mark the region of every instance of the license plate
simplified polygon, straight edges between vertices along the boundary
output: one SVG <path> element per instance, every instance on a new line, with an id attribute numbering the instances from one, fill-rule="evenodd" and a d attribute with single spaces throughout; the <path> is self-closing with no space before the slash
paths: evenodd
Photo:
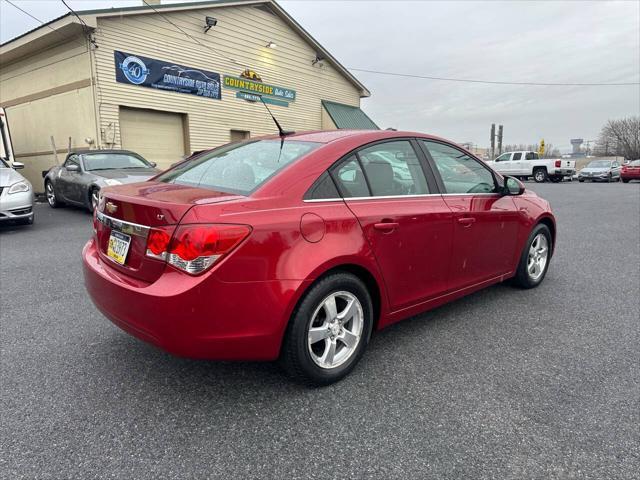
<path id="1" fill-rule="evenodd" d="M 117 231 L 111 231 L 107 252 L 107 256 L 109 257 L 119 264 L 124 265 L 130 244 L 131 238 L 130 236 Z"/>

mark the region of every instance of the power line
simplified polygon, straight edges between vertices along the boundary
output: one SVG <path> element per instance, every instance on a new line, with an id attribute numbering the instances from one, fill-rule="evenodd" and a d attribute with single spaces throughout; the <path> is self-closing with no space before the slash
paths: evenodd
<path id="1" fill-rule="evenodd" d="M 61 0 L 61 1 L 64 5 L 81 23 L 83 27 L 83 31 L 86 33 L 84 34 L 88 33 L 89 29 L 88 25 L 85 22 L 65 1 L 66 0 Z"/>
<path id="2" fill-rule="evenodd" d="M 244 66 L 244 65 L 234 59 L 223 54 L 213 49 L 207 45 L 202 43 L 194 37 L 192 36 L 176 24 L 170 20 L 164 15 L 151 5 L 145 0 L 141 0 L 145 5 L 150 8 L 162 18 L 182 33 L 187 37 L 199 45 L 209 50 L 213 53 L 231 62 L 239 65 Z"/>
<path id="3" fill-rule="evenodd" d="M 354 68 L 349 68 L 349 70 L 368 73 L 409 78 L 413 78 L 433 80 L 472 83 L 486 84 L 509 85 L 532 86 L 623 86 L 640 85 L 640 82 L 608 83 L 562 83 L 540 82 L 519 82 L 497 81 L 470 79 L 451 78 L 421 75 L 382 71 Z"/>

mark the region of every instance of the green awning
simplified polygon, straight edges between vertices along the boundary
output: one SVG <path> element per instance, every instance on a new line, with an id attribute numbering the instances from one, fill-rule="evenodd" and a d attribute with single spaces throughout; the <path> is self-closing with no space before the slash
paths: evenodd
<path id="1" fill-rule="evenodd" d="M 338 129 L 365 129 L 378 130 L 379 128 L 360 108 L 324 100 L 322 100 L 322 104 L 325 109 Z"/>

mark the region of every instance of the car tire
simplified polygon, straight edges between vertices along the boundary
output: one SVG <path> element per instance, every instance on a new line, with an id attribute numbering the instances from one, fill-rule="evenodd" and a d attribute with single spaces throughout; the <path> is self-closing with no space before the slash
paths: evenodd
<path id="1" fill-rule="evenodd" d="M 551 232 L 545 224 L 537 224 L 532 231 L 526 243 L 521 255 L 516 272 L 512 283 L 518 287 L 527 289 L 536 287 L 543 281 L 548 269 L 553 248 Z M 541 248 L 547 249 L 544 253 L 544 264 L 539 263 L 542 256 Z"/>
<path id="2" fill-rule="evenodd" d="M 92 213 L 97 208 L 100 189 L 99 188 L 94 186 L 89 191 L 89 211 Z"/>
<path id="3" fill-rule="evenodd" d="M 607 178 L 607 183 L 609 183 L 613 182 L 613 178 L 612 174 L 609 174 Z"/>
<path id="4" fill-rule="evenodd" d="M 629 183 L 630 179 L 622 179 L 622 182 L 625 183 Z"/>
<path id="5" fill-rule="evenodd" d="M 534 170 L 533 175 L 534 179 L 536 183 L 544 183 L 548 178 L 547 170 L 544 168 L 538 168 Z"/>
<path id="6" fill-rule="evenodd" d="M 64 205 L 64 203 L 60 201 L 57 197 L 54 186 L 50 181 L 45 181 L 45 195 L 48 203 L 51 208 L 58 208 Z"/>
<path id="7" fill-rule="evenodd" d="M 314 284 L 304 296 L 292 315 L 284 339 L 280 360 L 282 366 L 293 380 L 311 386 L 321 386 L 333 383 L 343 378 L 351 372 L 362 356 L 370 339 L 373 323 L 373 309 L 371 297 L 364 283 L 354 275 L 344 272 L 338 272 L 329 275 Z M 314 333 L 313 341 L 311 331 Z"/>
<path id="8" fill-rule="evenodd" d="M 584 183 L 585 180 L 583 179 L 578 179 L 579 183 Z"/>

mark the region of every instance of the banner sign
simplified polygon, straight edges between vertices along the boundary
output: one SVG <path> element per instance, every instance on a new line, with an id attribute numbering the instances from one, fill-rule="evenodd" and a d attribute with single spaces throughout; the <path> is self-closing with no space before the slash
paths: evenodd
<path id="1" fill-rule="evenodd" d="M 267 84 L 251 80 L 244 78 L 225 75 L 224 78 L 224 87 L 242 91 L 251 94 L 263 96 L 268 96 L 281 99 L 288 102 L 294 101 L 296 97 L 296 93 L 294 90 Z"/>
<path id="2" fill-rule="evenodd" d="M 137 85 L 156 89 L 188 94 L 220 100 L 221 98 L 220 77 L 219 73 L 196 69 L 159 60 L 123 52 L 115 51 L 114 56 L 116 71 L 116 81 L 121 83 Z"/>
<path id="3" fill-rule="evenodd" d="M 240 92 L 236 92 L 236 98 L 243 99 L 250 102 L 261 102 L 261 95 L 250 94 L 245 92 L 238 91 Z M 280 106 L 287 107 L 289 106 L 288 102 L 283 101 L 263 96 L 262 95 L 262 101 L 267 104 L 275 105 Z"/>

